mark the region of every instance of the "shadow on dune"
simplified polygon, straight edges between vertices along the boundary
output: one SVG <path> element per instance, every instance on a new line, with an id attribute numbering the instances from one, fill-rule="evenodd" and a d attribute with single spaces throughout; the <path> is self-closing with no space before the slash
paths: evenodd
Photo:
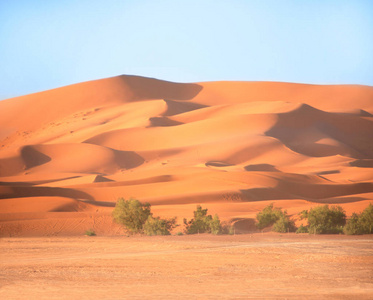
<path id="1" fill-rule="evenodd" d="M 325 112 L 305 104 L 301 104 L 298 108 L 288 112 L 278 114 L 278 119 L 276 124 L 269 130 L 265 132 L 266 135 L 273 137 L 279 140 L 287 147 L 293 151 L 311 157 L 319 157 L 341 155 L 356 158 L 369 158 L 373 157 L 372 143 L 370 142 L 373 138 L 373 129 L 371 121 L 363 119 L 360 116 Z"/>
<path id="2" fill-rule="evenodd" d="M 135 152 L 131 151 L 125 151 L 113 150 L 115 153 L 115 161 L 117 165 L 121 168 L 130 169 L 135 168 L 143 164 L 145 160 L 139 155 Z"/>
<path id="3" fill-rule="evenodd" d="M 271 172 L 278 172 L 280 171 L 273 166 L 274 165 L 268 164 L 251 164 L 253 165 L 248 165 L 243 168 L 247 171 L 254 171 Z"/>
<path id="4" fill-rule="evenodd" d="M 95 206 L 106 207 L 115 207 L 116 203 L 114 202 L 94 201 L 96 200 L 86 200 L 82 202 L 87 203 Z"/>
<path id="5" fill-rule="evenodd" d="M 162 115 L 167 116 L 172 116 L 201 109 L 208 107 L 208 106 L 196 103 L 190 102 L 183 102 L 173 101 L 168 99 L 164 99 L 167 105 L 167 108 L 166 112 Z"/>
<path id="6" fill-rule="evenodd" d="M 368 182 L 348 184 L 310 184 L 298 182 L 293 182 L 279 181 L 276 187 L 271 187 L 255 188 L 240 190 L 243 201 L 258 201 L 269 200 L 302 199 L 314 202 L 319 202 L 323 199 L 325 202 L 334 201 L 339 197 L 341 202 L 338 203 L 344 203 L 348 195 L 357 200 L 354 201 L 365 200 L 361 197 L 353 196 L 356 195 L 373 192 L 373 183 Z"/>
<path id="7" fill-rule="evenodd" d="M 234 226 L 235 232 L 236 234 L 254 232 L 258 232 L 258 230 L 256 226 L 255 225 L 255 219 L 251 218 L 234 218 L 230 221 L 232 221 L 232 225 Z"/>
<path id="8" fill-rule="evenodd" d="M 28 169 L 44 164 L 52 160 L 51 159 L 50 157 L 42 153 L 37 150 L 32 146 L 24 146 L 21 150 L 21 156 L 25 164 L 25 168 Z"/>
<path id="9" fill-rule="evenodd" d="M 181 125 L 184 123 L 173 120 L 172 120 L 166 117 L 151 117 L 153 118 L 149 118 L 150 124 L 152 124 L 148 127 L 159 127 L 176 126 Z"/>
<path id="10" fill-rule="evenodd" d="M 16 186 L 0 186 L 0 199 L 14 198 L 25 197 L 37 197 L 41 196 L 46 197 L 50 196 L 50 197 L 54 196 L 65 197 L 74 199 L 79 200 L 95 200 L 92 196 L 84 192 L 68 188 L 50 187 L 36 187 L 22 186 L 24 187 Z"/>
<path id="11" fill-rule="evenodd" d="M 203 88 L 202 86 L 194 83 L 177 83 L 151 78 L 142 77 L 138 76 L 126 75 L 122 75 L 121 78 L 131 89 L 134 92 L 136 99 L 140 100 L 145 99 L 158 99 L 181 100 L 189 100 L 193 98 L 199 94 Z"/>
<path id="12" fill-rule="evenodd" d="M 363 168 L 373 168 L 373 159 L 361 159 L 357 160 L 350 162 L 350 166 L 358 167 Z"/>
<path id="13" fill-rule="evenodd" d="M 354 196 L 349 196 L 347 197 L 340 197 L 321 199 L 314 199 L 311 201 L 315 203 L 326 204 L 340 204 L 351 203 L 355 202 L 364 201 L 368 199 L 366 198 Z"/>
<path id="14" fill-rule="evenodd" d="M 225 163 L 227 162 L 215 161 L 209 161 L 205 163 L 205 166 L 210 167 L 219 167 L 217 168 L 221 167 L 221 168 L 233 166 L 233 164 Z"/>

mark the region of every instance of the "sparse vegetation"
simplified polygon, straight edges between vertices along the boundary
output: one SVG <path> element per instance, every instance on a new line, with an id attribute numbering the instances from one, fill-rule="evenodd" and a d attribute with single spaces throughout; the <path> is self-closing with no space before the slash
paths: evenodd
<path id="1" fill-rule="evenodd" d="M 152 215 L 149 215 L 148 218 L 145 223 L 143 228 L 145 234 L 150 236 L 155 235 L 171 235 L 170 231 L 176 227 L 176 217 L 171 219 L 162 219 L 159 217 L 154 218 Z"/>
<path id="2" fill-rule="evenodd" d="M 361 225 L 363 228 L 364 233 L 373 233 L 373 205 L 370 203 L 366 209 L 361 213 L 359 217 Z"/>
<path id="3" fill-rule="evenodd" d="M 86 231 L 85 234 L 85 235 L 90 236 L 96 236 L 96 234 L 94 230 L 92 229 L 90 229 Z"/>
<path id="4" fill-rule="evenodd" d="M 282 233 L 289 232 L 317 234 L 322 234 L 343 233 L 351 235 L 373 233 L 373 205 L 371 204 L 360 214 L 353 213 L 350 219 L 346 223 L 346 214 L 342 207 L 325 205 L 316 207 L 309 210 L 304 210 L 299 213 L 300 219 L 306 219 L 308 223 L 307 226 L 302 225 L 297 229 L 294 222 L 285 211 L 280 208 L 276 207 L 271 203 L 256 215 L 257 222 L 256 226 L 260 229 L 271 226 L 274 231 Z M 177 227 L 176 218 L 164 219 L 152 216 L 150 203 L 142 203 L 136 199 L 125 200 L 124 198 L 119 198 L 117 203 L 113 212 L 113 217 L 116 222 L 123 225 L 131 233 L 143 233 L 147 235 L 170 235 L 172 230 Z M 206 233 L 219 234 L 235 234 L 234 227 L 228 223 L 221 223 L 219 216 L 215 214 L 214 217 L 208 214 L 208 208 L 204 209 L 198 204 L 191 220 L 184 219 L 185 231 L 186 234 Z M 90 237 L 96 235 L 91 228 L 84 233 Z M 183 232 L 177 232 L 176 235 L 183 235 Z"/>
<path id="5" fill-rule="evenodd" d="M 343 227 L 346 223 L 346 215 L 342 207 L 338 206 L 332 206 L 329 208 L 328 204 L 310 209 L 310 211 L 306 211 L 302 212 L 306 217 L 308 221 L 308 232 L 311 234 L 334 234 L 343 233 Z"/>
<path id="6" fill-rule="evenodd" d="M 138 200 L 133 198 L 126 200 L 123 198 L 119 198 L 117 202 L 114 210 L 112 214 L 114 221 L 125 226 L 126 229 L 132 233 L 140 233 L 143 231 L 143 227 L 146 221 L 151 214 L 151 209 L 149 203 L 142 203 Z"/>
<path id="7" fill-rule="evenodd" d="M 373 233 L 373 205 L 369 203 L 369 206 L 360 214 L 353 213 L 350 219 L 348 220 L 344 229 L 344 232 L 349 235 L 353 235 L 366 234 Z"/>
<path id="8" fill-rule="evenodd" d="M 296 233 L 308 233 L 308 228 L 305 226 L 301 225 L 301 226 L 297 228 Z"/>
<path id="9" fill-rule="evenodd" d="M 280 216 L 278 220 L 274 223 L 273 230 L 276 232 L 284 233 L 289 232 L 294 232 L 296 229 L 293 219 L 292 221 L 285 210 Z"/>
<path id="10" fill-rule="evenodd" d="M 126 200 L 123 198 L 119 198 L 117 202 L 114 210 L 112 214 L 115 222 L 121 224 L 131 233 L 144 233 L 148 235 L 169 235 L 171 230 L 176 227 L 176 217 L 171 219 L 162 219 L 159 217 L 153 217 L 151 211 L 151 207 L 149 203 L 142 203 L 138 200 L 133 198 Z"/>
<path id="11" fill-rule="evenodd" d="M 256 215 L 257 222 L 256 226 L 260 229 L 264 229 L 266 227 L 273 225 L 273 230 L 277 232 L 283 232 L 295 231 L 295 227 L 294 223 L 287 214 L 287 212 L 280 209 L 282 208 L 275 208 L 272 203 L 266 207 L 260 212 Z"/>
<path id="12" fill-rule="evenodd" d="M 301 220 L 309 218 L 308 217 L 308 210 L 304 210 L 299 213 Z"/>
<path id="13" fill-rule="evenodd" d="M 344 228 L 344 233 L 350 235 L 359 235 L 364 233 L 363 227 L 361 223 L 361 221 L 358 214 L 354 213 L 353 213 L 351 217 L 347 222 Z"/>
<path id="14" fill-rule="evenodd" d="M 219 218 L 217 214 L 216 213 L 210 222 L 210 227 L 211 233 L 215 235 L 223 233 L 222 232 L 222 226 Z"/>
<path id="15" fill-rule="evenodd" d="M 235 233 L 235 227 L 229 223 L 227 222 L 225 222 L 221 224 L 222 230 L 222 234 L 234 235 Z"/>
<path id="16" fill-rule="evenodd" d="M 185 233 L 189 234 L 204 233 L 209 233 L 218 234 L 222 233 L 222 226 L 219 218 L 216 214 L 213 218 L 211 215 L 207 215 L 208 209 L 204 209 L 199 205 L 197 205 L 197 209 L 194 212 L 194 217 L 190 221 L 184 220 L 185 229 Z"/>

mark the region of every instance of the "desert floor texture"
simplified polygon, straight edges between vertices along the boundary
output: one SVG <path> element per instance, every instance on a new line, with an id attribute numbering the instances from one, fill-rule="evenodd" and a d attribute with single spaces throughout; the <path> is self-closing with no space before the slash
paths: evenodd
<path id="1" fill-rule="evenodd" d="M 0 277 L 0 299 L 7 299 L 372 299 L 373 291 L 373 278 L 372 235 L 354 237 L 348 236 L 322 236 L 266 233 L 262 234 L 226 236 L 196 235 L 190 236 L 148 237 L 95 237 L 1 238 L 0 243 L 1 262 Z"/>

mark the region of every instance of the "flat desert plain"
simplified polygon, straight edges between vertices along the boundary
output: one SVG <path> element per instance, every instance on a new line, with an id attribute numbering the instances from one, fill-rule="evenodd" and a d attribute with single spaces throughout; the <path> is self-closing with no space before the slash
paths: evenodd
<path id="1" fill-rule="evenodd" d="M 297 298 L 372 299 L 372 236 L 311 236 L 307 235 L 258 233 L 254 225 L 256 214 L 269 204 L 285 209 L 298 225 L 303 224 L 298 212 L 320 205 L 335 204 L 342 206 L 349 218 L 353 212 L 359 213 L 373 201 L 373 87 L 356 85 L 318 85 L 272 82 L 223 82 L 175 83 L 144 77 L 125 75 L 81 83 L 38 93 L 0 101 L 0 195 L 1 299 L 94 299 L 173 298 L 198 299 Z M 233 225 L 237 236 L 212 236 L 126 237 L 123 228 L 113 222 L 111 214 L 118 197 L 128 198 L 133 197 L 151 204 L 154 216 L 177 217 L 180 225 L 184 218 L 191 219 L 197 204 Z M 98 237 L 84 237 L 84 231 L 93 229 Z"/>
<path id="2" fill-rule="evenodd" d="M 251 235 L 219 236 L 204 235 L 153 237 L 85 237 L 1 238 L 0 243 L 1 262 L 0 277 L 0 299 L 260 299 L 373 299 L 373 263 L 372 250 L 373 236 L 322 236 L 287 234 L 260 233 Z"/>

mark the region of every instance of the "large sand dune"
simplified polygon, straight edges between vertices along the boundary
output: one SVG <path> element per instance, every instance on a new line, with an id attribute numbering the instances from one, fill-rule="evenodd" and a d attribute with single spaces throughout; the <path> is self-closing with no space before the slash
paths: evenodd
<path id="1" fill-rule="evenodd" d="M 88 82 L 6 100 L 0 101 L 0 235 L 79 235 L 91 227 L 99 234 L 122 234 L 122 229 L 111 221 L 111 212 L 118 197 L 133 197 L 151 203 L 155 214 L 167 217 L 174 216 L 191 218 L 196 204 L 201 204 L 213 214 L 217 213 L 223 220 L 234 222 L 238 231 L 253 231 L 253 219 L 256 213 L 271 202 L 288 210 L 296 219 L 299 211 L 321 204 L 340 204 L 349 214 L 363 210 L 373 198 L 373 87 L 352 85 L 315 85 L 269 82 L 216 82 L 181 84 L 134 76 L 121 76 Z"/>

